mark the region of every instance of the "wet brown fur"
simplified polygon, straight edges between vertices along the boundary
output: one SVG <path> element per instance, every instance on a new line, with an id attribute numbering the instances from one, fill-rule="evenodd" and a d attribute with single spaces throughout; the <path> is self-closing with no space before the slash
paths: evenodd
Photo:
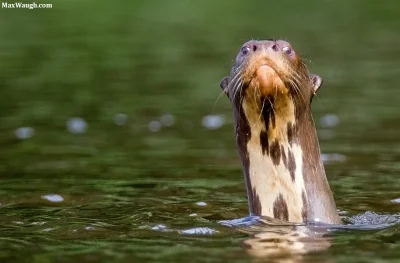
<path id="1" fill-rule="evenodd" d="M 258 215 L 266 215 L 287 221 L 290 219 L 303 222 L 312 221 L 317 218 L 327 223 L 341 223 L 336 208 L 320 157 L 320 151 L 314 123 L 311 114 L 311 102 L 314 94 L 323 81 L 317 76 L 309 74 L 308 69 L 296 53 L 288 58 L 281 52 L 271 49 L 276 42 L 280 48 L 288 42 L 268 40 L 266 41 L 250 41 L 246 43 L 254 52 L 244 58 L 239 54 L 231 71 L 231 75 L 221 80 L 221 86 L 227 94 L 233 105 L 235 122 L 236 140 L 242 163 L 247 189 L 250 213 Z M 257 192 L 259 180 L 264 181 L 256 174 L 250 175 L 250 169 L 254 160 L 250 160 L 249 152 L 259 160 L 252 165 L 267 165 L 262 163 L 263 158 L 271 159 L 272 167 L 265 168 L 276 172 L 281 170 L 280 165 L 283 164 L 289 176 L 289 181 L 278 175 L 265 180 L 271 184 L 269 189 L 276 189 L 276 199 L 267 201 L 273 203 L 273 210 L 263 210 L 265 200 L 260 199 L 261 192 Z M 273 69 L 277 76 L 272 81 L 272 86 L 264 87 L 258 78 L 256 72 L 262 65 L 266 65 Z M 295 146 L 300 146 L 302 154 L 302 163 L 301 178 L 296 178 L 297 165 L 293 150 Z M 253 167 L 253 173 L 263 167 Z M 260 147 L 260 153 L 253 152 Z M 255 175 L 258 181 L 252 181 Z"/>

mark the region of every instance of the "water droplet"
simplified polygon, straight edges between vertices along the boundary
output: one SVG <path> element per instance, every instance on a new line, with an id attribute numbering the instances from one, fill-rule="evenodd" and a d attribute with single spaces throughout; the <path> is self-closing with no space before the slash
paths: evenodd
<path id="1" fill-rule="evenodd" d="M 19 139 L 27 139 L 33 137 L 35 132 L 34 129 L 31 127 L 21 127 L 15 130 L 15 136 Z"/>
<path id="2" fill-rule="evenodd" d="M 74 134 L 78 134 L 85 133 L 87 129 L 87 124 L 85 120 L 79 117 L 73 117 L 75 118 L 70 118 L 67 122 L 67 128 L 70 132 Z"/>
<path id="3" fill-rule="evenodd" d="M 56 194 L 50 194 L 48 195 L 41 196 L 43 197 L 41 198 L 49 201 L 52 202 L 63 202 L 64 200 L 65 199 L 61 196 Z"/>
<path id="4" fill-rule="evenodd" d="M 340 121 L 339 117 L 333 114 L 328 114 L 321 117 L 320 122 L 321 126 L 326 127 L 333 127 L 338 125 Z"/>
<path id="5" fill-rule="evenodd" d="M 152 121 L 148 123 L 148 129 L 152 132 L 156 132 L 160 131 L 161 127 L 161 123 L 157 121 Z"/>
<path id="6" fill-rule="evenodd" d="M 168 228 L 164 225 L 162 224 L 158 224 L 160 225 L 157 225 L 151 228 L 152 230 L 159 231 L 166 231 L 167 229 Z"/>
<path id="7" fill-rule="evenodd" d="M 161 116 L 160 119 L 161 124 L 165 126 L 169 126 L 167 127 L 174 125 L 175 121 L 175 119 L 173 115 L 169 114 L 165 114 Z"/>
<path id="8" fill-rule="evenodd" d="M 196 235 L 211 235 L 217 233 L 219 233 L 220 232 L 213 229 L 206 227 L 195 227 L 197 228 L 193 228 L 185 230 L 179 231 L 181 234 Z"/>
<path id="9" fill-rule="evenodd" d="M 321 154 L 321 158 L 323 162 L 324 163 L 341 162 L 345 161 L 346 159 L 347 158 L 343 155 L 335 153 L 331 154 Z"/>
<path id="10" fill-rule="evenodd" d="M 39 221 L 41 222 L 33 222 L 32 225 L 36 225 L 41 226 L 45 224 L 45 222 L 43 221 Z"/>
<path id="11" fill-rule="evenodd" d="M 197 202 L 196 205 L 201 206 L 206 206 L 207 204 L 208 203 L 204 202 L 200 201 L 202 202 Z"/>
<path id="12" fill-rule="evenodd" d="M 339 215 L 342 216 L 349 214 L 348 213 L 348 211 L 346 211 L 342 210 L 344 211 L 337 209 Z"/>
<path id="13" fill-rule="evenodd" d="M 334 131 L 332 130 L 322 129 L 324 130 L 318 130 L 318 134 L 319 138 L 324 139 L 333 139 L 335 136 L 336 135 Z"/>
<path id="14" fill-rule="evenodd" d="M 114 121 L 116 125 L 121 126 L 125 125 L 127 121 L 127 115 L 122 113 L 119 113 L 115 115 L 113 121 L 114 119 Z"/>
<path id="15" fill-rule="evenodd" d="M 396 203 L 400 203 L 400 198 L 395 199 L 391 200 L 391 202 Z"/>
<path id="16" fill-rule="evenodd" d="M 223 115 L 206 115 L 208 116 L 204 116 L 202 120 L 202 125 L 206 128 L 212 130 L 220 128 L 224 123 L 225 122 L 224 117 Z"/>

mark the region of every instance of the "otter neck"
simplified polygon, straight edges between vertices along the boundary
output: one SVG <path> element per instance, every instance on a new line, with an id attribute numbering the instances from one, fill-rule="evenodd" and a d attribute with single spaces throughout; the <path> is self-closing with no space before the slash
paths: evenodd
<path id="1" fill-rule="evenodd" d="M 247 91 L 239 108 L 235 108 L 236 130 L 236 137 L 245 177 L 250 213 L 255 215 L 266 216 L 292 222 L 301 222 L 318 221 L 337 224 L 341 223 L 320 156 L 320 150 L 315 127 L 312 117 L 310 106 L 296 107 L 295 101 L 290 97 L 283 94 L 262 98 L 256 96 Z"/>

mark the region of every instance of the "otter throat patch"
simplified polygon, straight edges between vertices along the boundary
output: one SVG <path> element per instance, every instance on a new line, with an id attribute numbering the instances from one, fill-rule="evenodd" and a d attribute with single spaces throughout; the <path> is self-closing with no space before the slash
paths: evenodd
<path id="1" fill-rule="evenodd" d="M 304 180 L 302 172 L 303 168 L 303 153 L 299 143 L 295 139 L 296 127 L 295 110 L 294 103 L 288 98 L 274 101 L 274 109 L 270 108 L 268 113 L 262 113 L 263 109 L 253 106 L 260 104 L 245 99 L 242 104 L 245 115 L 250 125 L 251 135 L 246 147 L 249 159 L 248 175 L 248 179 L 252 193 L 252 201 L 257 203 L 251 206 L 258 211 L 251 211 L 257 215 L 268 216 L 286 221 L 297 222 L 302 222 L 306 220 L 307 214 L 307 199 Z"/>

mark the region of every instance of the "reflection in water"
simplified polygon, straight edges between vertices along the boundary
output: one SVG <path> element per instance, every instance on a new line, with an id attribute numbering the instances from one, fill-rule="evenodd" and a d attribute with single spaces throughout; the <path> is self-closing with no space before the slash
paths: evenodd
<path id="1" fill-rule="evenodd" d="M 251 236 L 243 242 L 243 247 L 247 253 L 257 259 L 283 263 L 300 262 L 308 262 L 307 259 L 311 254 L 328 250 L 331 246 L 334 238 L 333 233 L 339 231 L 370 231 L 386 229 L 396 224 L 400 224 L 400 218 L 390 215 L 381 215 L 369 211 L 344 220 L 352 223 L 345 225 L 328 225 L 320 223 L 310 223 L 306 225 L 300 224 L 294 224 L 267 217 L 248 217 L 234 220 L 220 221 L 220 223 L 226 226 L 235 227 L 240 231 Z M 322 258 L 317 262 L 334 262 L 330 259 Z"/>
<path id="2" fill-rule="evenodd" d="M 263 217 L 258 220 L 259 224 L 254 225 L 245 228 L 241 228 L 240 231 L 249 234 L 251 237 L 244 241 L 243 245 L 247 253 L 256 258 L 261 259 L 275 260 L 275 262 L 305 262 L 305 256 L 310 253 L 317 252 L 321 252 L 327 250 L 331 245 L 332 236 L 329 233 L 328 229 L 319 227 L 291 224 L 274 219 Z M 326 263 L 331 261 L 322 261 Z"/>
<path id="3" fill-rule="evenodd" d="M 308 253 L 324 251 L 330 247 L 331 243 L 329 238 L 324 236 L 320 233 L 315 233 L 305 227 L 296 227 L 296 229 L 273 229 L 253 235 L 252 237 L 244 241 L 244 247 L 247 253 L 256 258 L 263 259 L 274 260 L 277 262 L 306 262 L 305 257 Z M 332 262 L 330 261 L 322 261 L 325 262 Z"/>

